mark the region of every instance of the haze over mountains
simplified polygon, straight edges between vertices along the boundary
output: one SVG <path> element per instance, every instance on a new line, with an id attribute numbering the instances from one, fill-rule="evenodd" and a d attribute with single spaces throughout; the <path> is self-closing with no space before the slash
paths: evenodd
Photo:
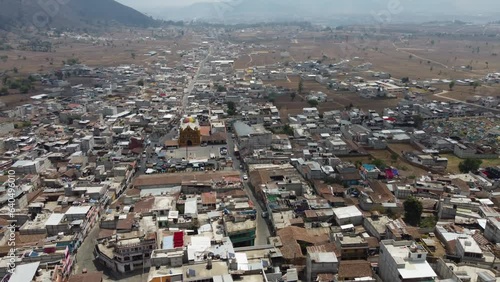
<path id="1" fill-rule="evenodd" d="M 482 21 L 499 20 L 498 10 L 500 9 L 500 1 L 494 0 L 409 0 L 351 0 L 347 1 L 333 0 L 224 0 L 216 2 L 202 2 L 180 6 L 177 1 L 175 5 L 170 1 L 163 2 L 156 0 L 144 1 L 118 0 L 156 18 L 167 20 L 206 20 L 229 23 L 267 21 L 305 20 L 315 22 L 335 21 L 355 23 L 374 21 L 373 16 L 367 18 L 366 15 L 392 13 L 390 21 L 408 21 L 413 22 L 437 20 L 452 20 L 457 19 L 461 20 Z"/>
<path id="2" fill-rule="evenodd" d="M 105 25 L 113 23 L 130 26 L 148 26 L 154 23 L 154 20 L 143 14 L 131 8 L 113 0 L 85 0 L 51 1 L 18 0 L 0 0 L 0 29 L 31 26 L 40 27 L 83 27 Z"/>
<path id="3" fill-rule="evenodd" d="M 496 0 L 353 0 L 346 1 L 334 0 L 187 0 L 182 2 L 178 0 L 74 0 L 56 1 L 14 0 L 0 0 L 0 29 L 4 29 L 34 25 L 40 27 L 81 27 L 115 24 L 130 26 L 150 26 L 156 24 L 152 18 L 167 20 L 196 20 L 230 24 L 278 21 L 306 21 L 331 25 L 352 24 L 368 24 L 383 20 L 389 23 L 457 20 L 478 22 L 499 21 L 500 1 Z M 43 7 L 45 2 L 57 4 Z"/>

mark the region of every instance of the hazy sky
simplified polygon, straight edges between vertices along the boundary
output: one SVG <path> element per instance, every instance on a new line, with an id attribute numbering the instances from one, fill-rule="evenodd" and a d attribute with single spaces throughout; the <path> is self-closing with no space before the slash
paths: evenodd
<path id="1" fill-rule="evenodd" d="M 115 0 L 118 2 L 136 9 L 155 7 L 174 6 L 186 6 L 194 3 L 201 2 L 214 2 L 218 0 Z"/>

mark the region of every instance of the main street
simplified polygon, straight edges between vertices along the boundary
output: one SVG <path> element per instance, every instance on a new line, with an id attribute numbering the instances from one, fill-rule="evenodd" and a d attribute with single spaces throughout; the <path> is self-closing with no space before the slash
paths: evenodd
<path id="1" fill-rule="evenodd" d="M 201 61 L 195 74 L 193 78 L 189 83 L 184 94 L 182 101 L 182 111 L 183 113 L 186 109 L 188 105 L 188 100 L 194 89 L 196 83 L 198 79 L 199 75 L 205 64 L 208 60 L 212 54 L 213 50 L 213 45 L 210 45 L 208 53 L 206 57 Z"/>
<path id="2" fill-rule="evenodd" d="M 243 180 L 244 189 L 249 198 L 254 204 L 255 208 L 257 212 L 256 219 L 256 232 L 255 245 L 264 245 L 268 244 L 268 238 L 271 236 L 267 219 L 262 217 L 262 214 L 265 209 L 261 203 L 261 202 L 257 200 L 251 188 L 250 188 L 248 180 Z M 228 135 L 227 142 L 228 151 L 233 160 L 233 168 L 236 170 L 241 170 L 241 173 L 247 173 L 246 171 L 240 168 L 241 163 L 239 158 L 234 155 L 234 140 Z"/>

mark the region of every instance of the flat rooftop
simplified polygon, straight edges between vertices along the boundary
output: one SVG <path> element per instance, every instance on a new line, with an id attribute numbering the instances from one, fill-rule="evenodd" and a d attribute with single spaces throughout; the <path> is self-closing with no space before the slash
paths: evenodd
<path id="1" fill-rule="evenodd" d="M 200 280 L 204 278 L 211 278 L 217 276 L 225 275 L 229 274 L 228 266 L 227 263 L 220 261 L 212 261 L 212 269 L 208 270 L 206 267 L 206 263 L 203 263 L 188 265 L 181 267 L 174 268 L 163 266 L 158 269 L 151 267 L 149 275 L 148 280 L 149 281 L 156 277 L 165 277 L 172 276 L 183 275 L 182 281 L 196 281 Z M 187 273 L 191 272 L 191 277 L 187 277 Z"/>
<path id="2" fill-rule="evenodd" d="M 254 220 L 247 219 L 247 220 L 240 222 L 225 221 L 226 232 L 229 234 L 247 231 L 251 230 L 256 228 L 256 221 Z"/>
<path id="3" fill-rule="evenodd" d="M 205 182 L 214 180 L 215 181 L 230 177 L 240 178 L 240 172 L 232 170 L 228 171 L 214 171 L 198 172 L 176 173 L 171 173 L 148 175 L 142 175 L 138 177 L 134 180 L 133 185 L 138 188 L 149 186 L 178 185 L 180 185 L 184 182 L 193 182 L 197 181 L 201 182 Z"/>
<path id="4" fill-rule="evenodd" d="M 424 260 L 420 261 L 416 261 L 408 260 L 408 255 L 410 251 L 410 241 L 403 241 L 393 242 L 397 244 L 389 244 L 382 242 L 387 249 L 387 250 L 394 259 L 398 262 L 404 263 L 404 267 L 398 268 L 398 272 L 403 279 L 412 279 L 432 277 L 437 277 L 437 275 L 431 267 L 428 262 Z M 426 253 L 425 251 L 420 251 L 418 248 L 419 252 Z"/>

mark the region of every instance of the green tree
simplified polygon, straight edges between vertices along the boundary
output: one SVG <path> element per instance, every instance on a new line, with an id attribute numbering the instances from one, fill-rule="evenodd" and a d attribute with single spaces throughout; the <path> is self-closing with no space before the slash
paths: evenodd
<path id="1" fill-rule="evenodd" d="M 460 162 L 458 167 L 460 171 L 460 172 L 465 173 L 473 172 L 477 171 L 480 167 L 482 163 L 482 160 L 478 159 L 465 159 L 464 161 Z"/>
<path id="2" fill-rule="evenodd" d="M 414 116 L 413 118 L 414 126 L 417 128 L 421 129 L 423 126 L 424 120 L 422 116 L 418 115 L 419 116 Z"/>
<path id="3" fill-rule="evenodd" d="M 308 100 L 307 102 L 311 107 L 315 107 L 319 104 L 317 100 Z"/>
<path id="4" fill-rule="evenodd" d="M 16 80 L 17 81 L 11 81 L 9 84 L 9 88 L 12 89 L 19 89 L 21 86 L 20 82 Z"/>
<path id="5" fill-rule="evenodd" d="M 402 79 L 401 77 L 401 82 L 404 83 L 408 83 L 409 81 L 409 77 L 403 77 Z"/>
<path id="6" fill-rule="evenodd" d="M 144 86 L 144 80 L 142 79 L 140 79 L 137 83 L 138 86 Z"/>
<path id="7" fill-rule="evenodd" d="M 405 215 L 405 221 L 409 224 L 414 226 L 418 226 L 420 222 L 423 209 L 423 206 L 421 202 L 416 198 L 412 196 L 410 196 L 403 203 Z"/>
<path id="8" fill-rule="evenodd" d="M 455 85 L 455 81 L 451 81 L 449 84 L 449 88 L 451 92 L 452 91 Z"/>
<path id="9" fill-rule="evenodd" d="M 475 81 L 471 83 L 471 87 L 472 86 L 474 91 L 477 90 L 475 89 L 481 85 L 480 82 L 476 81 Z"/>
<path id="10" fill-rule="evenodd" d="M 392 162 L 396 162 L 397 161 L 399 156 L 397 155 L 399 154 L 393 153 L 392 152 L 391 157 Z"/>
<path id="11" fill-rule="evenodd" d="M 135 59 L 136 58 L 136 54 L 132 52 L 131 55 L 132 59 Z"/>
<path id="12" fill-rule="evenodd" d="M 436 226 L 437 221 L 435 217 L 426 217 L 422 219 L 419 225 L 420 228 L 432 228 Z"/>
<path id="13" fill-rule="evenodd" d="M 303 92 L 303 81 L 301 78 L 298 85 L 298 91 L 297 91 L 300 96 Z"/>
<path id="14" fill-rule="evenodd" d="M 296 95 L 296 93 L 295 92 L 291 92 L 290 96 L 292 101 L 295 99 Z"/>
<path id="15" fill-rule="evenodd" d="M 232 101 L 230 101 L 226 103 L 226 104 L 228 108 L 228 112 L 227 110 L 228 115 L 232 116 L 236 115 L 236 106 L 234 102 Z"/>
<path id="16" fill-rule="evenodd" d="M 29 92 L 30 88 L 28 85 L 22 85 L 19 90 L 20 90 L 20 93 L 25 94 L 27 94 Z"/>
<path id="17" fill-rule="evenodd" d="M 217 85 L 217 92 L 225 92 L 227 91 L 226 87 L 225 87 L 222 85 Z"/>
<path id="18" fill-rule="evenodd" d="M 78 58 L 71 58 L 69 59 L 65 62 L 69 65 L 81 64 L 80 63 L 80 62 Z"/>
<path id="19" fill-rule="evenodd" d="M 3 95 L 8 95 L 9 93 L 9 91 L 7 87 L 2 87 L 0 90 L 0 95 L 5 96 Z"/>
<path id="20" fill-rule="evenodd" d="M 294 134 L 293 128 L 289 125 L 287 124 L 283 126 L 283 133 L 287 134 L 287 135 L 291 136 L 295 135 Z"/>
<path id="21" fill-rule="evenodd" d="M 379 159 L 376 159 L 371 162 L 371 164 L 372 164 L 379 168 L 379 169 L 383 169 L 387 166 L 383 160 Z"/>

